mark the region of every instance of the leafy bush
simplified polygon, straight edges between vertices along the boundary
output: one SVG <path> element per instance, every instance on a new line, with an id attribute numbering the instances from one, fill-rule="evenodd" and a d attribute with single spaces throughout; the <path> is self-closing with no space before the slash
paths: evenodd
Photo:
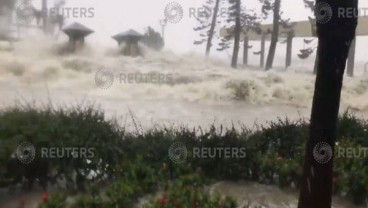
<path id="1" fill-rule="evenodd" d="M 65 208 L 66 206 L 66 195 L 62 193 L 51 193 L 49 198 L 47 199 L 43 199 L 46 200 L 37 207 L 39 208 Z"/>
<path id="2" fill-rule="evenodd" d="M 218 180 L 248 180 L 266 184 L 274 184 L 284 188 L 298 188 L 301 177 L 305 143 L 308 138 L 308 123 L 302 120 L 294 121 L 280 119 L 265 126 L 259 126 L 254 130 L 243 128 L 239 130 L 233 128 L 227 129 L 211 127 L 207 132 L 199 128 L 155 128 L 145 132 L 127 133 L 113 121 L 106 121 L 104 113 L 91 107 L 79 107 L 65 110 L 49 107 L 42 109 L 27 106 L 15 108 L 0 112 L 0 185 L 4 187 L 19 183 L 30 189 L 37 179 L 43 187 L 63 179 L 83 193 L 76 201 L 79 207 L 108 206 L 131 207 L 142 197 L 164 189 L 167 193 L 166 203 L 175 203 L 170 200 L 183 194 L 194 199 L 200 198 L 216 207 L 219 201 L 203 192 L 202 188 L 180 192 L 184 188 L 195 186 L 196 181 L 184 177 L 196 172 L 207 179 L 198 184 L 203 184 Z M 335 194 L 346 197 L 357 204 L 363 204 L 368 195 L 368 157 L 364 155 L 352 158 L 341 156 L 334 158 L 335 167 L 334 188 Z M 42 158 L 38 151 L 33 162 L 27 165 L 20 163 L 15 156 L 15 151 L 20 143 L 26 141 L 32 143 L 37 150 L 43 147 L 93 147 L 96 153 L 94 157 L 87 160 L 70 157 L 52 158 Z M 339 117 L 336 148 L 360 148 L 368 146 L 368 125 L 366 121 L 355 117 L 348 112 Z M 206 158 L 194 158 L 193 147 L 201 148 L 234 147 L 245 148 L 246 158 L 227 158 L 218 156 Z M 182 164 L 176 164 L 168 158 L 168 151 L 171 145 L 176 142 L 183 143 L 188 151 L 187 159 Z M 151 206 L 160 206 L 154 201 Z M 102 184 L 101 189 L 95 188 Z"/>
<path id="3" fill-rule="evenodd" d="M 190 174 L 181 177 L 165 192 L 157 199 L 152 199 L 146 206 L 149 208 L 164 208 L 175 207 L 182 208 L 189 207 L 198 208 L 202 207 L 221 208 L 236 208 L 237 204 L 235 200 L 229 197 L 222 198 L 218 195 L 212 196 L 204 190 L 203 183 L 200 175 L 194 174 Z"/>
<path id="4" fill-rule="evenodd" d="M 111 207 L 115 207 L 128 208 L 133 207 L 134 204 L 137 203 L 139 198 L 147 194 L 155 192 L 158 186 L 159 181 L 155 170 L 146 165 L 139 159 L 135 160 L 137 161 L 132 162 L 126 161 L 121 168 L 120 178 L 118 179 L 112 184 L 107 189 L 106 194 L 109 199 Z"/>
<path id="5" fill-rule="evenodd" d="M 104 201 L 101 197 L 97 196 L 89 195 L 82 195 L 84 196 L 79 196 L 76 200 L 73 206 L 73 207 L 78 208 L 107 208 L 111 207 L 108 202 Z"/>
<path id="6" fill-rule="evenodd" d="M 142 43 L 146 45 L 148 47 L 158 51 L 159 50 L 161 50 L 164 46 L 165 45 L 164 42 L 163 38 L 162 38 L 160 33 L 155 31 L 153 28 L 149 27 L 148 27 L 145 34 L 144 35 L 143 40 L 142 38 Z"/>
<path id="7" fill-rule="evenodd" d="M 105 121 L 103 112 L 96 110 L 91 107 L 84 108 L 80 107 L 67 110 L 47 108 L 43 110 L 39 110 L 28 106 L 23 106 L 25 107 L 10 109 L 6 111 L 0 112 L 0 136 L 2 145 L 1 152 L 0 164 L 4 166 L 4 171 L 0 178 L 6 179 L 12 184 L 22 183 L 26 188 L 31 189 L 35 181 L 39 180 L 41 185 L 45 188 L 50 182 L 54 183 L 63 177 L 69 183 L 73 184 L 81 189 L 90 178 L 88 178 L 89 173 L 94 173 L 93 180 L 105 180 L 106 176 L 113 177 L 116 171 L 116 164 L 120 163 L 123 156 L 121 149 L 124 132 L 112 121 Z M 53 158 L 46 158 L 41 155 L 41 148 L 50 148 L 48 147 L 67 148 L 90 148 L 93 152 L 88 159 L 68 156 Z M 28 164 L 24 164 L 17 160 L 15 153 L 17 146 L 24 142 L 28 142 L 33 145 L 36 151 L 34 160 Z"/>

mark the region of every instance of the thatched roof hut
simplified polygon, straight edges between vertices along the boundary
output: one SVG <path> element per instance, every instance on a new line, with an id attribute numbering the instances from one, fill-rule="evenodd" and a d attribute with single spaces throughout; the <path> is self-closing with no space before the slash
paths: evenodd
<path id="1" fill-rule="evenodd" d="M 117 41 L 119 46 L 123 43 L 127 44 L 126 45 L 123 51 L 123 54 L 129 56 L 137 56 L 141 54 L 141 53 L 138 47 L 138 43 L 144 36 L 136 31 L 131 29 L 130 30 L 117 34 L 111 37 Z"/>
<path id="2" fill-rule="evenodd" d="M 143 38 L 143 35 L 134 30 L 131 29 L 125 32 L 120 33 L 113 36 L 111 37 L 114 39 L 118 42 L 119 46 L 122 42 L 130 41 L 131 42 L 137 42 Z"/>
<path id="3" fill-rule="evenodd" d="M 84 45 L 84 41 L 85 37 L 93 33 L 94 31 L 79 23 L 75 22 L 65 27 L 62 31 L 66 34 L 68 35 L 70 44 L 71 44 L 72 48 L 73 51 L 80 48 L 77 46 L 83 47 Z"/>

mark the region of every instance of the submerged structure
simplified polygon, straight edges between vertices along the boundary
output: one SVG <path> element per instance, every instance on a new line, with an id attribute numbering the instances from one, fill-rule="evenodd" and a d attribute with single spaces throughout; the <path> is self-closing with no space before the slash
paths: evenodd
<path id="1" fill-rule="evenodd" d="M 122 43 L 125 43 L 125 46 L 123 50 L 123 54 L 127 56 L 132 56 L 134 57 L 142 54 L 138 46 L 138 42 L 143 38 L 143 35 L 132 29 L 125 32 L 120 33 L 113 36 L 111 37 L 117 41 L 119 46 L 121 46 Z"/>
<path id="2" fill-rule="evenodd" d="M 75 22 L 67 26 L 63 29 L 63 32 L 68 35 L 69 39 L 70 48 L 72 52 L 76 51 L 83 48 L 84 46 L 85 37 L 89 35 L 94 32 L 94 31 L 79 23 Z"/>

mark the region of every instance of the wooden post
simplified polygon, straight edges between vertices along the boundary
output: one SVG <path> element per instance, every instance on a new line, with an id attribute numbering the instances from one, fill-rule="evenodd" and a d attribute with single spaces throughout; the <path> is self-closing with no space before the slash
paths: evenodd
<path id="1" fill-rule="evenodd" d="M 291 65 L 292 51 L 292 43 L 294 35 L 293 32 L 289 32 L 287 35 L 287 42 L 286 57 L 286 69 Z"/>
<path id="2" fill-rule="evenodd" d="M 76 50 L 76 40 L 74 36 L 70 35 L 69 38 L 69 49 L 70 51 L 68 52 L 75 52 Z"/>
<path id="3" fill-rule="evenodd" d="M 355 37 L 351 44 L 349 51 L 349 54 L 347 64 L 347 75 L 351 77 L 353 77 L 355 63 L 355 59 L 356 43 L 356 37 Z"/>
<path id="4" fill-rule="evenodd" d="M 243 48 L 244 46 L 243 55 L 243 65 L 246 65 L 244 66 L 248 65 L 248 52 L 249 42 L 249 38 L 250 37 L 246 36 L 244 38 L 244 44 Z"/>
<path id="5" fill-rule="evenodd" d="M 265 43 L 266 35 L 263 31 L 262 33 L 261 40 L 261 47 L 260 62 L 260 67 L 264 68 L 262 67 L 264 67 L 264 63 L 265 49 Z"/>
<path id="6" fill-rule="evenodd" d="M 46 34 L 47 30 L 48 16 L 48 11 L 47 0 L 42 0 L 42 16 L 43 26 L 43 30 Z"/>

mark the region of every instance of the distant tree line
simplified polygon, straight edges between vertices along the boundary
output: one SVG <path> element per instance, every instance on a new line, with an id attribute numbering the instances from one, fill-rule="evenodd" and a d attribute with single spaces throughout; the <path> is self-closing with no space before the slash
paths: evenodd
<path id="1" fill-rule="evenodd" d="M 293 24 L 290 23 L 290 19 L 287 19 L 282 16 L 283 12 L 281 10 L 281 0 L 259 0 L 262 8 L 260 12 L 255 12 L 257 11 L 247 9 L 241 0 L 206 0 L 203 6 L 204 10 L 201 15 L 197 19 L 200 25 L 193 30 L 200 33 L 200 40 L 193 41 L 195 45 L 206 44 L 206 55 L 209 56 L 215 38 L 219 39 L 217 51 L 223 51 L 231 48 L 231 42 L 233 42 L 233 48 L 231 61 L 231 65 L 233 68 L 237 68 L 239 51 L 241 39 L 241 35 L 245 37 L 250 30 L 259 34 L 271 34 L 271 40 L 265 69 L 268 70 L 272 68 L 280 32 L 280 27 L 287 28 L 293 27 Z M 266 31 L 262 31 L 260 27 L 261 25 L 261 20 L 269 17 L 272 13 L 273 26 L 272 30 Z M 219 27 L 226 27 L 228 35 L 227 37 L 219 37 L 216 32 L 221 28 Z M 221 10 L 221 6 L 225 6 L 229 9 L 225 17 Z M 244 47 L 248 47 L 245 41 L 244 42 Z"/>

